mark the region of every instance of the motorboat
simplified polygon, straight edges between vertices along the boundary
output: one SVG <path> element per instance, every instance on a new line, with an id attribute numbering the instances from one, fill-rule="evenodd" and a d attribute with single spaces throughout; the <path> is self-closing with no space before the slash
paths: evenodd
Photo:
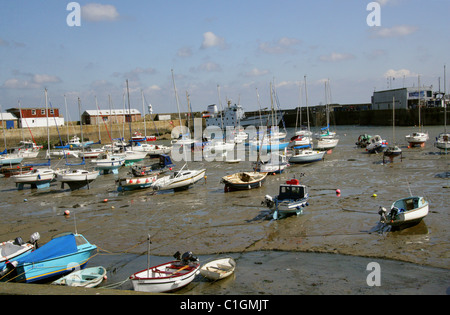
<path id="1" fill-rule="evenodd" d="M 263 204 L 264 204 L 273 211 L 273 219 L 276 220 L 291 215 L 299 215 L 303 213 L 303 208 L 308 206 L 308 201 L 309 197 L 308 190 L 306 186 L 301 184 L 298 179 L 294 179 L 288 180 L 285 184 L 281 184 L 279 188 L 279 194 L 273 197 L 266 195 Z"/>
<path id="2" fill-rule="evenodd" d="M 417 224 L 428 214 L 429 210 L 429 204 L 424 197 L 418 196 L 412 196 L 403 198 L 396 201 L 392 204 L 389 214 L 385 207 L 380 207 L 379 213 L 380 215 L 380 222 L 381 222 L 392 227 L 391 230 L 402 229 L 408 227 L 413 226 Z"/>
<path id="3" fill-rule="evenodd" d="M 67 233 L 55 237 L 47 243 L 25 256 L 15 260 L 6 265 L 2 273 L 5 274 L 1 281 L 7 281 L 31 283 L 46 281 L 52 278 L 65 275 L 75 270 L 84 269 L 90 259 L 97 250 L 97 246 L 90 243 L 80 234 Z"/>

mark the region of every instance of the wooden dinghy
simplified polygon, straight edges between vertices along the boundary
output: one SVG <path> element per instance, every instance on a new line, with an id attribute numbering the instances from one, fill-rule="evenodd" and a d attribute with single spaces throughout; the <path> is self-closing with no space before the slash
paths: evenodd
<path id="1" fill-rule="evenodd" d="M 242 190 L 246 190 L 261 187 L 267 176 L 267 173 L 251 172 L 240 172 L 236 173 L 222 177 L 221 181 L 225 186 L 225 191 Z"/>
<path id="2" fill-rule="evenodd" d="M 214 281 L 226 278 L 234 273 L 236 265 L 236 263 L 234 259 L 230 257 L 225 257 L 227 258 L 222 258 L 211 261 L 203 265 L 200 269 L 201 275 L 209 279 Z"/>
<path id="3" fill-rule="evenodd" d="M 51 283 L 55 285 L 59 285 L 77 287 L 93 288 L 97 286 L 102 282 L 106 275 L 106 269 L 101 266 L 98 267 L 94 267 L 88 268 L 81 270 L 75 271 Z"/>

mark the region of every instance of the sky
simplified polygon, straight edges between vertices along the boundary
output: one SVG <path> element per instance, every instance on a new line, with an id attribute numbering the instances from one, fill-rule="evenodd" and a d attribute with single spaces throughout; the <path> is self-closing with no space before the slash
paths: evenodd
<path id="1" fill-rule="evenodd" d="M 174 80 L 181 112 L 187 111 L 188 98 L 193 111 L 204 111 L 210 103 L 226 106 L 227 101 L 241 104 L 247 112 L 271 106 L 270 87 L 274 87 L 280 108 L 285 109 L 328 102 L 344 104 L 370 103 L 373 91 L 411 86 L 424 85 L 444 90 L 444 66 L 449 65 L 450 39 L 450 0 L 378 0 L 379 8 L 367 0 L 277 0 L 133 0 L 77 1 L 80 10 L 74 9 L 70 0 L 1 0 L 0 5 L 0 104 L 3 110 L 16 107 L 45 107 L 44 89 L 48 90 L 49 102 L 71 120 L 78 120 L 78 97 L 83 111 L 90 109 L 120 109 L 128 105 L 126 84 L 128 80 L 131 107 L 148 113 L 148 104 L 152 105 L 153 113 L 177 113 Z M 325 82 L 328 82 L 328 98 L 325 92 Z M 446 90 L 450 92 L 449 77 Z M 65 114 L 65 102 L 69 110 Z"/>

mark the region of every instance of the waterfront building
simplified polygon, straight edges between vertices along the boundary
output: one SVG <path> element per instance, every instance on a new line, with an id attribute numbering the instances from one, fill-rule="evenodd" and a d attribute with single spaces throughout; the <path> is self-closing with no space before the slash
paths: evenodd
<path id="1" fill-rule="evenodd" d="M 419 99 L 422 107 L 432 107 L 437 105 L 435 104 L 440 104 L 440 102 L 436 102 L 436 93 L 433 94 L 432 87 L 423 86 L 419 88 L 415 87 L 408 87 L 404 88 L 394 89 L 379 91 L 374 91 L 372 98 L 372 110 L 379 110 L 392 109 L 392 103 L 395 96 L 395 109 L 412 109 L 417 107 Z"/>
<path id="2" fill-rule="evenodd" d="M 60 117 L 59 108 L 48 108 L 46 114 L 46 108 L 12 108 L 7 110 L 7 112 L 15 116 L 18 120 L 18 128 L 28 128 L 54 126 L 64 126 L 64 117 Z M 48 115 L 48 121 L 46 120 Z"/>
<path id="3" fill-rule="evenodd" d="M 133 122 L 142 121 L 141 113 L 136 109 L 119 109 L 115 110 L 88 110 L 84 111 L 81 118 L 84 125 L 97 125 L 103 123 L 109 123 L 110 119 L 114 123 Z"/>

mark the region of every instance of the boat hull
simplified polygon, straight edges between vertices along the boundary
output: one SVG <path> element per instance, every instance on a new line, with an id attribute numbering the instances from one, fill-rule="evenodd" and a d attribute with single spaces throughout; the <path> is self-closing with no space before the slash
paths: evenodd
<path id="1" fill-rule="evenodd" d="M 59 276 L 64 275 L 76 270 L 84 268 L 93 254 L 97 251 L 97 247 L 89 243 L 82 235 L 66 235 L 53 240 L 21 259 L 18 259 L 17 274 L 12 280 L 15 282 L 23 282 L 28 283 L 41 282 Z M 64 252 L 54 253 L 52 246 L 57 248 L 64 247 Z M 70 246 L 66 245 L 66 241 L 70 241 Z M 75 237 L 77 240 L 75 243 Z"/>
<path id="2" fill-rule="evenodd" d="M 178 261 L 172 261 L 167 263 L 137 272 L 130 277 L 134 290 L 136 291 L 152 293 L 160 293 L 173 291 L 181 288 L 189 284 L 199 272 L 200 267 L 200 263 L 193 263 L 187 266 L 177 266 Z"/>
<path id="3" fill-rule="evenodd" d="M 422 197 L 417 196 L 413 196 L 397 200 L 392 204 L 390 213 L 385 217 L 381 217 L 381 222 L 386 224 L 392 227 L 392 230 L 402 229 L 413 226 L 417 224 L 428 214 L 429 210 L 429 203 Z"/>
<path id="4" fill-rule="evenodd" d="M 267 177 L 267 173 L 249 172 L 245 172 L 241 173 L 237 173 L 226 176 L 223 177 L 221 181 L 225 186 L 225 192 L 240 190 L 248 190 L 261 187 Z"/>
<path id="5" fill-rule="evenodd" d="M 156 181 L 158 176 L 156 175 L 152 175 L 154 176 L 149 176 L 137 177 L 120 179 L 119 184 L 118 191 L 129 191 L 141 189 L 150 188 Z"/>
<path id="6" fill-rule="evenodd" d="M 297 153 L 293 155 L 289 158 L 289 162 L 292 163 L 309 163 L 313 162 L 320 161 L 322 160 L 326 152 L 324 151 L 303 150 L 303 151 Z"/>
<path id="7" fill-rule="evenodd" d="M 87 268 L 80 270 L 74 271 L 67 275 L 51 283 L 54 285 L 70 286 L 75 287 L 93 288 L 99 285 L 103 280 L 106 275 L 106 269 L 100 266 L 96 267 Z"/>
<path id="8" fill-rule="evenodd" d="M 202 169 L 203 170 L 184 171 L 181 173 L 185 174 L 178 177 L 165 176 L 159 179 L 154 183 L 155 190 L 167 190 L 174 189 L 175 191 L 188 189 L 189 187 L 204 177 L 206 170 Z"/>
<path id="9" fill-rule="evenodd" d="M 222 258 L 211 261 L 203 265 L 200 269 L 200 274 L 206 278 L 210 280 L 215 281 L 226 278 L 233 274 L 236 266 L 236 263 L 234 259 L 230 257 Z"/>

